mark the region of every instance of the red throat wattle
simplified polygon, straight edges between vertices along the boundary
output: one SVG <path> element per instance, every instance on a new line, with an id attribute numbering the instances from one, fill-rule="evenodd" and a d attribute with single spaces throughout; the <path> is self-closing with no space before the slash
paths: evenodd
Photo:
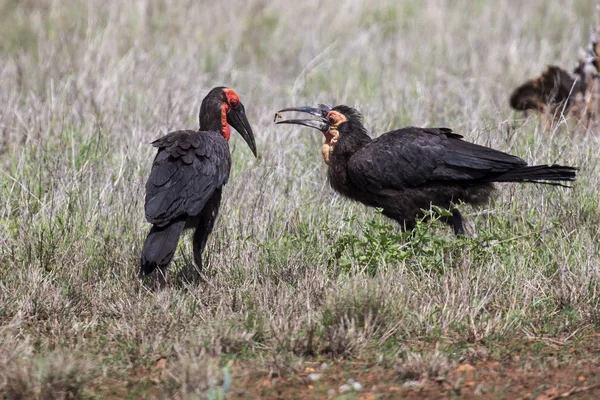
<path id="1" fill-rule="evenodd" d="M 223 91 L 226 97 L 227 102 L 222 105 L 221 120 L 222 130 L 222 134 L 227 141 L 229 140 L 231 134 L 229 125 L 227 121 L 227 113 L 229 112 L 231 105 L 236 105 L 240 103 L 239 97 L 236 92 L 226 87 Z"/>
<path id="2" fill-rule="evenodd" d="M 227 114 L 229 110 L 229 106 L 228 104 L 224 104 L 222 105 L 221 116 L 221 132 L 224 138 L 228 141 L 230 137 L 230 133 L 231 134 L 229 125 L 227 121 Z"/>

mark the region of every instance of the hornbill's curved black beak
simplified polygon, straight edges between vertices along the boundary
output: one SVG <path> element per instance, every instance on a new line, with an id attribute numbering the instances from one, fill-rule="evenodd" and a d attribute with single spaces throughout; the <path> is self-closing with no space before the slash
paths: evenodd
<path id="1" fill-rule="evenodd" d="M 320 131 L 324 132 L 328 131 L 330 126 L 327 117 L 328 112 L 332 109 L 332 107 L 324 104 L 320 104 L 316 107 L 306 106 L 285 108 L 276 112 L 274 121 L 278 124 L 295 124 L 302 125 L 320 130 Z M 310 119 L 294 119 L 279 121 L 275 121 L 281 116 L 280 113 L 285 112 L 292 112 L 290 111 L 308 113 L 317 117 L 320 118 L 316 120 Z"/>
<path id="2" fill-rule="evenodd" d="M 255 157 L 257 157 L 257 152 L 256 147 L 255 140 L 252 129 L 248 121 L 246 116 L 244 107 L 241 101 L 235 109 L 232 108 L 227 114 L 227 122 L 235 129 L 236 129 L 249 146 Z"/>

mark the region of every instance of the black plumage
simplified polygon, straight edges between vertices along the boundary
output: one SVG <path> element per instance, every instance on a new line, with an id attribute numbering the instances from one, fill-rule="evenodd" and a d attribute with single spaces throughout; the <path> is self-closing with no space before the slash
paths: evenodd
<path id="1" fill-rule="evenodd" d="M 516 110 L 522 111 L 533 110 L 541 112 L 549 111 L 554 114 L 556 110 L 563 111 L 563 109 L 567 111 L 574 105 L 578 94 L 584 95 L 585 91 L 585 83 L 581 76 L 581 72 L 576 69 L 576 77 L 571 76 L 568 72 L 556 66 L 549 66 L 539 77 L 529 80 L 514 90 L 510 97 L 510 106 Z"/>
<path id="2" fill-rule="evenodd" d="M 234 127 L 246 141 L 256 156 L 256 149 L 252 130 L 246 118 L 244 108 L 237 95 L 233 90 L 221 86 L 210 91 L 202 103 L 199 116 L 200 128 L 197 132 L 189 130 L 172 132 L 152 143 L 158 150 L 146 186 L 145 213 L 147 221 L 153 225 L 145 241 L 141 257 L 141 273 L 147 274 L 157 268 L 165 269 L 172 259 L 183 229 L 195 229 L 193 240 L 194 260 L 200 270 L 202 266 L 202 254 L 219 210 L 222 188 L 228 181 L 231 165 L 231 158 L 228 142 L 230 133 L 228 124 Z"/>
<path id="3" fill-rule="evenodd" d="M 332 188 L 344 196 L 370 206 L 383 208 L 383 214 L 397 221 L 407 229 L 413 229 L 417 218 L 433 205 L 451 210 L 453 216 L 445 218 L 448 224 L 452 225 L 456 234 L 464 233 L 462 218 L 458 210 L 453 207 L 454 203 L 463 202 L 475 205 L 480 205 L 488 202 L 494 190 L 493 182 L 525 182 L 554 183 L 545 181 L 570 181 L 576 178 L 576 168 L 556 165 L 527 166 L 526 162 L 518 157 L 462 140 L 462 136 L 447 128 L 426 128 L 408 127 L 388 132 L 375 139 L 371 138 L 363 125 L 361 116 L 355 109 L 342 105 L 333 108 L 323 105 L 316 107 L 298 107 L 281 110 L 307 112 L 319 117 L 319 120 L 302 119 L 278 121 L 278 123 L 300 124 L 319 129 L 324 133 L 326 140 L 322 150 L 325 161 L 329 166 L 328 177 Z"/>

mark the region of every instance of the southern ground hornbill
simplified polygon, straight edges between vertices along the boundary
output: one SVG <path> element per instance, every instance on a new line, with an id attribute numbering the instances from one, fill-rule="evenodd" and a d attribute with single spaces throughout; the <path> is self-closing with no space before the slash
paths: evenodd
<path id="1" fill-rule="evenodd" d="M 216 87 L 209 92 L 202 102 L 199 117 L 199 131 L 188 130 L 171 132 L 151 144 L 158 149 L 146 186 L 145 213 L 147 221 L 153 225 L 148 234 L 141 255 L 141 275 L 148 274 L 157 268 L 165 269 L 173 258 L 180 236 L 184 229 L 195 229 L 193 240 L 194 261 L 201 271 L 202 265 L 201 257 L 219 210 L 222 188 L 227 182 L 230 173 L 231 159 L 228 142 L 230 135 L 230 125 L 238 131 L 256 156 L 256 144 L 251 127 L 246 117 L 244 107 L 236 93 L 231 89 L 223 87 Z"/>
<path id="2" fill-rule="evenodd" d="M 429 128 L 407 127 L 386 133 L 375 139 L 371 138 L 363 125 L 360 113 L 351 107 L 340 105 L 332 108 L 323 104 L 317 107 L 296 107 L 283 109 L 277 113 L 275 119 L 279 118 L 281 112 L 294 111 L 316 115 L 317 119 L 297 119 L 278 121 L 279 124 L 300 124 L 320 130 L 326 138 L 321 152 L 328 167 L 328 178 L 333 189 L 345 196 L 369 206 L 383 208 L 383 214 L 399 222 L 405 229 L 412 230 L 415 226 L 416 218 L 423 216 L 423 209 L 427 210 L 433 205 L 451 210 L 452 216 L 445 219 L 457 235 L 464 233 L 462 216 L 452 204 L 462 202 L 480 206 L 489 200 L 494 190 L 493 182 L 530 182 L 556 184 L 551 181 L 571 181 L 575 179 L 577 168 L 557 165 L 528 166 L 521 158 L 462 140 L 461 136 L 446 128 Z"/>

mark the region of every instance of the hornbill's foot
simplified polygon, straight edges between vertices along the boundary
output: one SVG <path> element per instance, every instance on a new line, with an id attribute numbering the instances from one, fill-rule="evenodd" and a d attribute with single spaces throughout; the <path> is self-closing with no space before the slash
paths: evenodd
<path id="1" fill-rule="evenodd" d="M 454 232 L 456 236 L 465 235 L 466 233 L 464 229 L 463 219 L 461 214 L 457 209 L 453 209 L 451 210 L 452 214 L 452 218 L 451 219 Z"/>

